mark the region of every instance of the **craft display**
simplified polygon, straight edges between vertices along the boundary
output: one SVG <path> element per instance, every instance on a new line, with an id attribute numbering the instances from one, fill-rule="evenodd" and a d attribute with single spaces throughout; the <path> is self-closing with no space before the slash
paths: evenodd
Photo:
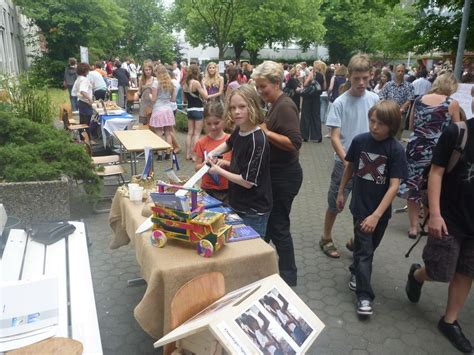
<path id="1" fill-rule="evenodd" d="M 232 226 L 226 224 L 224 220 L 226 216 L 222 213 L 205 210 L 204 204 L 198 204 L 198 195 L 199 189 L 189 187 L 177 186 L 159 182 L 158 187 L 159 191 L 151 193 L 151 197 L 155 205 L 152 209 L 153 214 L 151 220 L 153 224 L 153 230 L 151 236 L 151 243 L 158 247 L 164 247 L 168 238 L 174 239 L 196 244 L 199 255 L 206 257 L 211 257 L 214 253 L 222 248 L 232 232 Z M 174 192 L 165 191 L 165 187 L 185 190 L 191 193 L 191 196 L 186 195 L 182 196 L 178 195 Z"/>
<path id="2" fill-rule="evenodd" d="M 305 354 L 324 328 L 324 324 L 287 284 L 283 281 L 279 275 L 275 274 L 254 283 L 231 292 L 221 298 L 154 343 L 155 349 L 176 340 L 177 353 L 211 354 L 215 355 L 234 354 L 252 355 L 259 354 L 289 354 L 294 355 Z"/>

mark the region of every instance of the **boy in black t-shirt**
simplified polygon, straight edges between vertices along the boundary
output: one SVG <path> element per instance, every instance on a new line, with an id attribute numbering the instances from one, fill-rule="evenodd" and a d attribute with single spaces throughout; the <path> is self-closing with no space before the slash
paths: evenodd
<path id="1" fill-rule="evenodd" d="M 343 178 L 338 191 L 337 202 L 338 209 L 342 210 L 344 206 L 344 188 L 354 173 L 352 196 L 350 207 L 354 223 L 354 242 L 353 263 L 350 267 L 351 277 L 349 288 L 357 293 L 357 314 L 362 315 L 369 315 L 373 314 L 372 303 L 375 296 L 371 286 L 372 263 L 375 250 L 381 241 L 391 215 L 391 204 L 396 195 L 401 180 L 407 176 L 407 165 L 404 148 L 394 137 L 399 129 L 401 118 L 399 106 L 395 102 L 388 100 L 382 100 L 372 107 L 368 112 L 370 132 L 361 134 L 354 138 L 345 158 L 350 163 L 345 166 Z"/>
<path id="2" fill-rule="evenodd" d="M 418 264 L 413 264 L 409 270 L 406 292 L 410 302 L 418 303 L 421 293 L 421 287 L 425 281 L 449 282 L 448 300 L 444 316 L 439 321 L 438 328 L 460 352 L 471 353 L 473 348 L 470 342 L 464 335 L 457 321 L 460 312 L 468 296 L 474 276 L 474 119 L 466 121 L 467 129 L 467 143 L 461 158 L 450 173 L 445 171 L 458 138 L 458 127 L 454 124 L 448 126 L 442 134 L 434 151 L 428 185 L 429 213 L 429 237 L 423 252 L 424 267 Z"/>

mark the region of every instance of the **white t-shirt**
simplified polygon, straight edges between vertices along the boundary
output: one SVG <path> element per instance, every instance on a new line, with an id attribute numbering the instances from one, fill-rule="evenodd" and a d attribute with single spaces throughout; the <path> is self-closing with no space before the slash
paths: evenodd
<path id="1" fill-rule="evenodd" d="M 101 74 L 94 70 L 95 71 L 90 71 L 87 77 L 90 81 L 94 92 L 98 90 L 106 90 L 107 88 L 105 81 Z"/>
<path id="2" fill-rule="evenodd" d="M 137 78 L 137 68 L 135 64 L 130 62 L 129 67 L 130 78 Z"/>
<path id="3" fill-rule="evenodd" d="M 92 85 L 90 81 L 87 77 L 82 76 L 78 76 L 75 82 L 71 92 L 71 96 L 76 96 L 79 100 L 89 103 L 88 99 L 84 97 L 81 93 L 82 92 L 86 92 L 91 98 L 93 94 L 92 89 Z"/>
<path id="4" fill-rule="evenodd" d="M 345 152 L 347 152 L 354 137 L 359 134 L 369 132 L 368 110 L 379 101 L 379 96 L 372 92 L 366 90 L 364 95 L 360 97 L 350 95 L 350 89 L 338 97 L 331 106 L 327 117 L 326 126 L 340 128 L 340 139 Z M 340 161 L 339 155 L 335 154 L 335 160 Z"/>
<path id="5" fill-rule="evenodd" d="M 179 83 L 181 80 L 181 70 L 178 68 L 177 68 L 173 70 L 174 76 L 175 74 L 175 78 Z"/>
<path id="6" fill-rule="evenodd" d="M 414 88 L 414 95 L 417 96 L 421 96 L 427 94 L 429 90 L 430 90 L 432 85 L 430 81 L 429 81 L 425 78 L 417 78 L 412 84 Z"/>

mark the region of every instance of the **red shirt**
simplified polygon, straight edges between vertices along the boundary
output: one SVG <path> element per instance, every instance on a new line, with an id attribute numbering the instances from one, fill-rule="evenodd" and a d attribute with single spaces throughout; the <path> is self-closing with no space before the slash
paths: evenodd
<path id="1" fill-rule="evenodd" d="M 194 151 L 198 157 L 200 157 L 204 162 L 204 152 L 209 153 L 223 143 L 226 142 L 229 136 L 228 134 L 224 134 L 224 135 L 220 140 L 215 140 L 206 135 L 199 140 L 194 147 Z M 201 184 L 201 188 L 205 189 L 220 190 L 228 190 L 228 180 L 219 175 L 220 182 L 219 186 L 215 184 L 213 179 L 208 175 L 210 174 L 206 174 L 202 177 Z M 223 160 L 224 159 L 230 162 L 232 153 L 228 152 L 224 154 Z"/>

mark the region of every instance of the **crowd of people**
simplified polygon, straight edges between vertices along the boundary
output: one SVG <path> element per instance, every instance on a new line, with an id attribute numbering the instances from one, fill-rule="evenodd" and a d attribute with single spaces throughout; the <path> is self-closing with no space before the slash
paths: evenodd
<path id="1" fill-rule="evenodd" d="M 359 54 L 352 57 L 348 64 L 327 64 L 319 59 L 309 68 L 305 62 L 294 65 L 266 61 L 254 68 L 248 63 L 229 62 L 222 77 L 215 62 L 208 63 L 202 74 L 199 65 L 174 62 L 170 65 L 146 60 L 139 70 L 130 59 L 124 67 L 116 58 L 114 71 L 108 61 L 103 69 L 100 62 L 92 68 L 81 62 L 76 68 L 77 80 L 72 80 L 75 62 L 71 61 L 65 72 L 65 86 L 77 100 L 81 123 L 90 121 L 92 99 L 106 90 L 99 78 L 117 77 L 119 90 L 136 85 L 140 102 L 139 121 L 167 140 L 177 154 L 180 150 L 174 131 L 177 108 L 185 107 L 188 120 L 185 153 L 186 159 L 194 161 L 196 170 L 206 164 L 210 165 L 209 173 L 202 180 L 202 188 L 211 195 L 229 204 L 243 220 L 276 248 L 280 275 L 291 286 L 297 285 L 297 270 L 290 226 L 290 215 L 292 204 L 303 182 L 303 170 L 299 160 L 299 151 L 304 142 L 321 143 L 324 137 L 330 138 L 334 151 L 334 163 L 327 195 L 328 205 L 323 223 L 323 234 L 319 242 L 322 252 L 330 258 L 340 258 L 331 231 L 351 192 L 350 210 L 353 216 L 354 235 L 345 246 L 353 252 L 353 262 L 349 269 L 349 288 L 356 293 L 358 315 L 372 315 L 375 295 L 371 281 L 374 254 L 383 237 L 391 217 L 391 204 L 397 195 L 407 199 L 409 221 L 408 238 L 416 238 L 420 233 L 418 222 L 421 207 L 428 218 L 429 239 L 423 254 L 425 265 L 413 264 L 409 270 L 406 292 L 411 302 L 418 302 L 424 281 L 449 281 L 448 304 L 438 327 L 460 351 L 472 351 L 472 346 L 456 321 L 469 292 L 474 274 L 474 192 L 472 166 L 474 162 L 474 119 L 461 129 L 454 123 L 467 120 L 458 102 L 450 96 L 457 91 L 458 83 L 449 65 L 437 65 L 430 70 L 421 62 L 409 70 L 402 64 L 374 68 L 367 56 Z M 454 169 L 446 171 L 454 149 L 459 150 L 458 137 L 464 134 L 469 138 Z M 463 75 L 462 81 L 473 82 L 471 65 Z M 401 138 L 405 128 L 412 131 L 405 147 Z M 132 66 L 141 75 L 134 77 L 131 72 Z M 328 130 L 324 136 L 321 128 L 324 122 Z M 207 135 L 200 137 L 204 126 Z M 425 198 L 427 189 L 429 208 Z"/>

